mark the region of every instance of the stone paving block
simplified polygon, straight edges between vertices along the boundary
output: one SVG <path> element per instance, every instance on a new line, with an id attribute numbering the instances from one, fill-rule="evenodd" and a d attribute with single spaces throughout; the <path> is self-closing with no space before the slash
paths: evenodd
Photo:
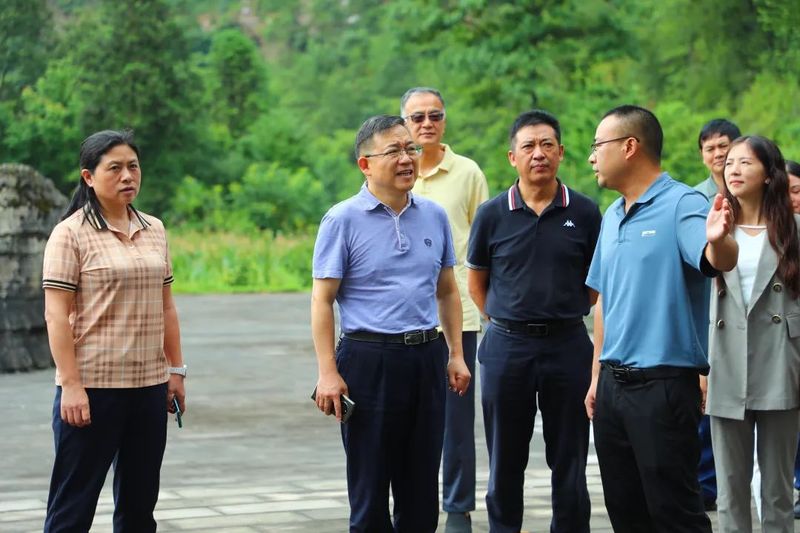
<path id="1" fill-rule="evenodd" d="M 267 502 L 255 504 L 249 504 L 218 506 L 213 508 L 222 513 L 231 515 L 266 512 L 289 511 L 299 511 L 330 508 L 335 508 L 349 505 L 345 502 L 330 499 L 324 499 L 320 500 L 308 500 L 284 502 Z"/>
<path id="2" fill-rule="evenodd" d="M 46 507 L 41 507 L 43 508 L 35 510 L 13 511 L 0 513 L 0 524 L 4 524 L 13 523 L 19 521 L 23 522 L 35 519 L 40 520 L 43 522 L 46 515 Z M 4 526 L 0 527 L 0 532 L 11 526 Z"/>
<path id="3" fill-rule="evenodd" d="M 46 508 L 46 502 L 39 499 L 19 499 L 17 500 L 4 500 L 0 501 L 0 513 L 3 513 L 11 511 L 19 511 L 32 510 Z"/>
<path id="4" fill-rule="evenodd" d="M 337 479 L 319 480 L 315 480 L 299 483 L 296 484 L 301 488 L 315 491 L 318 490 L 335 490 L 337 489 L 347 491 L 347 485 L 345 475 L 346 475 L 343 471 L 341 474 L 341 478 Z"/>
<path id="5" fill-rule="evenodd" d="M 284 491 L 286 486 L 255 486 L 244 484 L 239 485 L 213 486 L 189 488 L 181 488 L 174 491 L 182 498 L 206 498 L 229 497 L 237 495 L 270 494 Z"/>
<path id="6" fill-rule="evenodd" d="M 310 518 L 301 513 L 287 512 L 275 512 L 271 513 L 261 513 L 217 516 L 205 518 L 201 520 L 193 519 L 170 520 L 163 523 L 179 531 L 215 528 L 216 531 L 229 531 L 229 528 L 240 527 L 248 527 L 259 528 L 265 525 L 278 524 L 302 524 L 310 521 Z"/>
<path id="7" fill-rule="evenodd" d="M 318 521 L 326 521 L 336 519 L 349 519 L 350 511 L 349 506 L 344 506 L 342 507 L 326 509 L 321 509 L 305 511 L 302 514 L 309 517 L 311 519 Z"/>
<path id="8" fill-rule="evenodd" d="M 165 520 L 187 518 L 199 518 L 215 516 L 220 516 L 219 512 L 207 507 L 188 507 L 186 508 L 181 508 L 160 510 L 156 508 L 154 515 L 157 520 Z"/>
<path id="9" fill-rule="evenodd" d="M 263 530 L 252 527 L 244 526 L 240 526 L 238 527 L 226 527 L 223 529 L 212 528 L 210 529 L 198 529 L 196 533 L 218 533 L 223 530 L 226 533 L 258 533 Z"/>

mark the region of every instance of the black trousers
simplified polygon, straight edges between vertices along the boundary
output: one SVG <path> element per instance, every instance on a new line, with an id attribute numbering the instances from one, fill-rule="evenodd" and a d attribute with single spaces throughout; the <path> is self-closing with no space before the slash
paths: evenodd
<path id="1" fill-rule="evenodd" d="M 524 509 L 523 488 L 536 412 L 541 410 L 546 461 L 551 470 L 551 497 L 553 513 L 550 530 L 554 532 L 589 533 L 590 503 L 585 474 L 589 440 L 589 423 L 583 402 L 591 380 L 592 345 L 584 324 L 580 323 L 551 336 L 537 337 L 506 331 L 491 323 L 478 350 L 481 375 L 482 405 L 490 468 L 488 488 L 486 499 L 490 530 L 494 533 L 517 533 L 521 530 Z"/>
<path id="2" fill-rule="evenodd" d="M 81 428 L 71 426 L 62 420 L 60 414 L 61 386 L 56 389 L 52 422 L 55 446 L 55 459 L 51 480 L 44 533 L 85 533 L 90 530 L 99 496 L 110 465 L 114 464 L 114 501 L 113 532 L 118 533 L 148 533 L 157 531 L 153 513 L 158 497 L 161 464 L 166 442 L 167 410 L 166 406 L 167 384 L 149 387 L 121 389 L 87 389 L 91 414 L 91 425 Z"/>
<path id="3" fill-rule="evenodd" d="M 614 531 L 618 533 L 689 532 L 712 532 L 710 521 L 704 510 L 697 470 L 700 453 L 700 442 L 698 436 L 701 396 L 697 374 L 687 374 L 674 378 L 649 380 L 643 383 L 619 383 L 605 367 L 601 371 L 597 390 L 595 414 L 593 421 L 595 446 L 598 457 L 606 506 Z"/>
<path id="4" fill-rule="evenodd" d="M 413 346 L 375 342 L 366 342 L 343 338 L 338 346 L 336 356 L 337 368 L 348 386 L 349 396 L 355 403 L 355 410 L 349 421 L 341 426 L 346 461 L 351 533 L 431 533 L 437 529 L 439 510 L 439 492 L 438 475 L 442 452 L 445 410 L 446 374 L 446 344 L 435 341 Z M 395 500 L 392 517 L 389 511 L 389 487 Z"/>

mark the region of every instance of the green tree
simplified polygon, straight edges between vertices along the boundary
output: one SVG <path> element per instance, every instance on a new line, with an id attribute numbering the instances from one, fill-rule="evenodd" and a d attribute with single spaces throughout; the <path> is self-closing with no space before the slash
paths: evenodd
<path id="1" fill-rule="evenodd" d="M 233 136 L 238 137 L 242 135 L 250 124 L 254 122 L 266 106 L 267 97 L 266 90 L 266 72 L 264 63 L 254 42 L 240 31 L 232 28 L 223 30 L 214 34 L 208 56 L 209 70 L 208 82 L 213 108 L 213 115 L 216 120 L 226 125 Z"/>
<path id="2" fill-rule="evenodd" d="M 24 110 L 19 116 L 12 143 L 18 150 L 24 149 L 30 159 L 44 139 L 40 134 L 65 126 L 71 131 L 77 131 L 79 138 L 98 130 L 112 128 L 133 128 L 142 153 L 144 186 L 140 202 L 160 213 L 165 210 L 177 182 L 189 170 L 195 169 L 202 175 L 204 166 L 200 156 L 204 153 L 198 126 L 205 114 L 204 109 L 195 107 L 195 102 L 200 101 L 199 81 L 191 68 L 189 47 L 182 30 L 173 20 L 169 1 L 163 0 L 133 0 L 126 2 L 103 0 L 80 10 L 74 25 L 65 35 L 61 46 L 62 56 L 56 60 L 28 98 Z M 71 139 L 70 153 L 73 161 L 77 157 L 78 143 Z M 47 105 L 63 106 L 64 113 L 48 113 Z"/>
<path id="3" fill-rule="evenodd" d="M 52 16 L 47 0 L 1 0 L 0 5 L 0 102 L 17 96 L 24 86 L 32 84 L 44 71 L 46 64 L 46 56 L 53 43 L 51 37 L 53 29 Z"/>

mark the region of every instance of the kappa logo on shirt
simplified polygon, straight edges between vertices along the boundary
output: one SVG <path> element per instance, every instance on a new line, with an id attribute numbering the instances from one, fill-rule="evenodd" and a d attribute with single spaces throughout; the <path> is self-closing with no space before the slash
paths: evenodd
<path id="1" fill-rule="evenodd" d="M 566 227 L 575 228 L 576 226 L 572 220 L 570 219 L 568 219 L 564 222 L 563 227 Z"/>

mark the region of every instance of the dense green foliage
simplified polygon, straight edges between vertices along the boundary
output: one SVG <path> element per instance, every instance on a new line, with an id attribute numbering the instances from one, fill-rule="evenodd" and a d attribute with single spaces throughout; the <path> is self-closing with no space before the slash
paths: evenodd
<path id="1" fill-rule="evenodd" d="M 560 174 L 569 184 L 607 205 L 616 195 L 598 189 L 586 160 L 598 118 L 610 107 L 633 102 L 655 110 L 665 130 L 664 169 L 692 185 L 705 177 L 695 142 L 703 122 L 721 116 L 736 120 L 743 130 L 775 138 L 787 157 L 800 159 L 800 11 L 795 0 L 718 0 L 712 3 L 687 0 L 407 0 L 403 2 L 306 0 L 293 2 L 278 0 L 0 0 L 0 160 L 32 164 L 68 193 L 78 180 L 77 154 L 80 141 L 96 129 L 132 127 L 142 148 L 145 185 L 138 205 L 164 218 L 171 229 L 271 236 L 261 242 L 277 243 L 282 235 L 297 235 L 289 241 L 305 242 L 329 205 L 354 193 L 362 180 L 351 156 L 354 131 L 370 114 L 399 112 L 399 96 L 410 86 L 425 85 L 440 88 L 446 99 L 448 114 L 446 142 L 481 164 L 495 193 L 515 179 L 506 157 L 508 126 L 519 112 L 538 106 L 561 118 L 566 155 Z M 257 276 L 242 286 L 270 286 Z M 247 240 L 228 239 L 245 247 Z"/>

